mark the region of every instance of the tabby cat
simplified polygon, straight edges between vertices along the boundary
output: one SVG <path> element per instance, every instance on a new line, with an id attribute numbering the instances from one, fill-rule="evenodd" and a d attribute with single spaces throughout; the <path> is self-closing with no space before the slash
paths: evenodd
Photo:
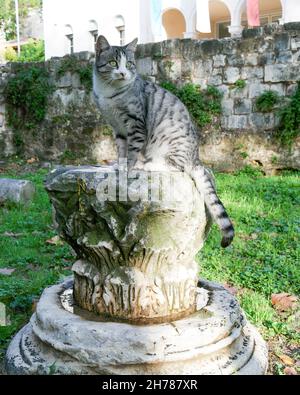
<path id="1" fill-rule="evenodd" d="M 137 39 L 123 47 L 111 46 L 104 36 L 99 36 L 96 46 L 96 56 L 93 77 L 93 87 L 95 100 L 99 108 L 114 130 L 118 150 L 119 158 L 128 158 L 128 168 L 142 168 L 146 170 L 177 169 L 184 171 L 193 179 L 199 192 L 203 193 L 206 206 L 223 234 L 221 245 L 225 248 L 231 244 L 234 236 L 234 229 L 223 205 L 217 196 L 212 179 L 209 173 L 201 164 L 199 158 L 199 136 L 186 107 L 179 99 L 168 91 L 153 83 L 142 79 L 136 72 L 135 54 Z"/>

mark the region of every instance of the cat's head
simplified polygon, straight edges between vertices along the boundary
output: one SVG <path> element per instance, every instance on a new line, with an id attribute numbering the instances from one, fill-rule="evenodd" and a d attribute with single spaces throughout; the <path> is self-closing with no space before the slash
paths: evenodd
<path id="1" fill-rule="evenodd" d="M 104 36 L 99 36 L 97 40 L 96 47 L 95 72 L 100 79 L 107 84 L 117 87 L 121 87 L 129 84 L 134 81 L 136 74 L 135 50 L 137 45 L 138 39 L 133 40 L 133 41 L 125 46 L 110 46 L 107 40 Z"/>

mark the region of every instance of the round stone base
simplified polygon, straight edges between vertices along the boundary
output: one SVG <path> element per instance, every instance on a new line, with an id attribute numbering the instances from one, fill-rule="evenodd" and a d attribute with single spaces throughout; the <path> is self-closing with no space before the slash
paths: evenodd
<path id="1" fill-rule="evenodd" d="M 44 375 L 49 374 L 90 374 L 164 375 L 262 375 L 266 373 L 268 361 L 266 344 L 254 327 L 247 322 L 234 296 L 222 287 L 214 283 L 203 281 L 199 282 L 199 293 L 207 294 L 207 305 L 194 314 L 186 318 L 168 323 L 152 325 L 134 325 L 126 323 L 108 322 L 94 315 L 86 315 L 72 306 L 72 293 L 73 281 L 69 280 L 45 290 L 38 304 L 36 313 L 32 317 L 29 323 L 15 336 L 8 349 L 6 357 L 6 369 L 8 374 Z"/>

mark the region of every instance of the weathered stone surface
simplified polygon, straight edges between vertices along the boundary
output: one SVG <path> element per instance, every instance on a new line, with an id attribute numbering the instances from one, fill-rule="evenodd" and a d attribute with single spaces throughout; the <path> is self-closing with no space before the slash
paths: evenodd
<path id="1" fill-rule="evenodd" d="M 156 74 L 157 70 L 154 69 L 153 64 L 154 66 L 153 61 L 151 57 L 146 57 L 148 58 L 139 59 L 137 62 L 137 71 L 143 75 L 151 75 L 149 76 Z"/>
<path id="2" fill-rule="evenodd" d="M 248 126 L 247 131 L 239 132 L 238 130 L 229 132 L 221 135 L 216 132 L 210 132 L 205 135 L 205 144 L 200 146 L 200 157 L 204 158 L 203 163 L 207 166 L 211 167 L 218 171 L 225 172 L 231 172 L 242 168 L 246 165 L 261 164 L 260 169 L 267 174 L 273 174 L 277 171 L 288 168 L 290 166 L 296 169 L 300 170 L 300 138 L 296 139 L 291 151 L 289 147 L 282 147 L 278 141 L 274 137 L 270 139 L 268 132 L 264 132 L 264 135 L 255 133 L 258 126 Z M 266 122 L 266 119 L 261 120 L 264 114 L 260 114 L 260 118 L 253 122 L 257 125 L 258 122 Z"/>
<path id="3" fill-rule="evenodd" d="M 250 114 L 252 110 L 252 102 L 251 100 L 247 100 L 237 99 L 234 101 L 235 113 L 237 115 Z"/>
<path id="4" fill-rule="evenodd" d="M 259 96 L 266 91 L 270 90 L 269 89 L 269 85 L 263 83 L 259 81 L 256 81 L 249 85 L 249 97 L 250 99 L 255 98 Z"/>
<path id="5" fill-rule="evenodd" d="M 224 75 L 224 81 L 230 84 L 231 84 L 235 83 L 239 78 L 240 80 L 240 69 L 236 67 L 229 67 L 225 70 Z"/>
<path id="6" fill-rule="evenodd" d="M 265 127 L 266 130 L 272 130 L 274 127 L 275 118 L 273 113 L 264 114 L 260 113 L 252 113 L 249 118 L 250 126 L 252 126 L 254 128 L 258 128 Z"/>
<path id="7" fill-rule="evenodd" d="M 249 125 L 247 116 L 245 115 L 233 115 L 229 117 L 223 117 L 222 120 L 223 127 L 224 127 L 227 129 L 237 129 L 239 130 L 247 128 L 248 124 Z"/>
<path id="8" fill-rule="evenodd" d="M 131 170 L 128 174 L 124 164 L 99 167 L 58 168 L 49 175 L 46 181 L 46 188 L 55 209 L 57 223 L 60 234 L 75 250 L 78 258 L 73 267 L 74 277 L 45 290 L 29 323 L 18 333 L 9 346 L 6 357 L 6 370 L 8 374 L 50 374 L 80 374 L 148 374 L 217 375 L 249 374 L 262 375 L 266 373 L 268 362 L 266 345 L 258 333 L 247 321 L 235 297 L 218 284 L 198 280 L 198 266 L 194 260 L 195 254 L 202 246 L 211 226 L 211 218 L 205 206 L 201 191 L 196 190 L 194 183 L 185 173 L 168 170 Z"/>
<path id="9" fill-rule="evenodd" d="M 284 64 L 278 64 L 274 65 L 269 65 L 265 66 L 265 82 L 280 82 L 287 81 L 294 82 L 298 81 L 299 77 L 299 65 L 295 65 L 293 64 L 288 67 Z"/>
<path id="10" fill-rule="evenodd" d="M 241 70 L 241 79 L 247 80 L 254 79 L 262 79 L 264 75 L 264 71 L 262 67 L 243 67 Z"/>
<path id="11" fill-rule="evenodd" d="M 6 367 L 8 374 L 45 375 L 50 374 L 50 367 L 55 365 L 55 374 L 99 374 L 196 375 L 261 375 L 266 373 L 268 361 L 266 345 L 258 333 L 246 320 L 235 298 L 220 285 L 204 281 L 198 283 L 199 291 L 210 294 L 205 307 L 191 316 L 181 320 L 157 325 L 143 325 L 135 326 L 123 323 L 100 321 L 93 315 L 87 315 L 72 303 L 72 280 L 64 283 L 45 290 L 38 304 L 37 309 L 29 324 L 22 329 L 9 346 L 6 357 Z"/>
<path id="12" fill-rule="evenodd" d="M 285 51 L 289 49 L 291 40 L 290 36 L 287 32 L 283 32 L 274 35 L 274 42 L 275 50 L 279 51 Z"/>
<path id="13" fill-rule="evenodd" d="M 0 203 L 12 202 L 15 203 L 26 203 L 30 202 L 33 198 L 35 193 L 35 186 L 31 181 L 21 180 L 2 178 L 0 178 Z"/>
<path id="14" fill-rule="evenodd" d="M 226 64 L 226 56 L 221 54 L 219 55 L 217 55 L 213 57 L 213 59 L 214 67 L 218 68 L 220 67 L 224 67 Z"/>
<path id="15" fill-rule="evenodd" d="M 191 179 L 180 172 L 160 173 L 155 172 L 149 173 L 140 171 L 136 174 L 117 172 L 111 167 L 59 168 L 47 178 L 46 187 L 56 211 L 56 218 L 61 235 L 71 244 L 79 259 L 73 268 L 75 275 L 75 286 L 74 293 L 77 304 L 87 310 L 100 314 L 120 319 L 143 322 L 171 319 L 194 312 L 196 307 L 196 286 L 198 279 L 198 267 L 194 260 L 195 255 L 202 246 L 209 227 L 204 204 Z M 100 194 L 111 184 L 111 194 L 109 198 Z M 168 185 L 175 185 L 171 190 L 169 196 Z M 150 196 L 148 188 L 152 189 Z"/>

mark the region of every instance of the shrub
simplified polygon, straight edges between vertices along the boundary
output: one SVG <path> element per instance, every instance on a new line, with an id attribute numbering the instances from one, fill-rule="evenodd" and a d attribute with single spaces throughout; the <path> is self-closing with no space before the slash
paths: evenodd
<path id="1" fill-rule="evenodd" d="M 240 89 L 242 89 L 246 87 L 246 82 L 247 81 L 243 80 L 240 79 L 236 81 L 235 84 L 235 88 Z"/>
<path id="2" fill-rule="evenodd" d="M 44 41 L 42 40 L 36 40 L 30 39 L 27 44 L 22 45 L 21 48 L 21 52 L 19 58 L 17 53 L 13 48 L 9 47 L 5 50 L 5 58 L 7 61 L 16 62 L 41 62 L 45 60 L 44 53 Z"/>
<path id="3" fill-rule="evenodd" d="M 291 145 L 295 138 L 300 135 L 300 82 L 298 82 L 298 86 L 294 94 L 291 98 L 289 104 L 279 111 L 280 121 L 279 127 L 276 133 L 277 138 L 278 137 L 282 144 L 287 145 Z"/>
<path id="4" fill-rule="evenodd" d="M 5 90 L 5 94 L 7 106 L 7 117 L 9 126 L 11 126 L 15 129 L 31 129 L 44 119 L 46 112 L 48 97 L 52 90 L 52 86 L 50 85 L 48 72 L 44 69 L 36 67 L 32 67 L 24 69 L 20 69 L 15 76 L 11 77 L 8 82 Z"/>
<path id="5" fill-rule="evenodd" d="M 273 110 L 275 105 L 279 102 L 279 96 L 277 92 L 271 91 L 266 91 L 258 97 L 256 101 L 256 107 L 258 111 L 263 112 L 269 112 Z"/>
<path id="6" fill-rule="evenodd" d="M 200 86 L 190 83 L 187 84 L 180 88 L 174 84 L 170 82 L 163 82 L 161 86 L 175 95 L 184 103 L 198 126 L 202 127 L 212 122 L 213 116 L 221 115 L 221 102 L 222 94 L 215 88 L 209 85 L 206 90 L 201 90 Z"/>
<path id="7" fill-rule="evenodd" d="M 11 47 L 7 47 L 4 52 L 4 56 L 6 60 L 10 62 L 14 62 L 18 60 L 18 56 L 16 51 Z"/>

